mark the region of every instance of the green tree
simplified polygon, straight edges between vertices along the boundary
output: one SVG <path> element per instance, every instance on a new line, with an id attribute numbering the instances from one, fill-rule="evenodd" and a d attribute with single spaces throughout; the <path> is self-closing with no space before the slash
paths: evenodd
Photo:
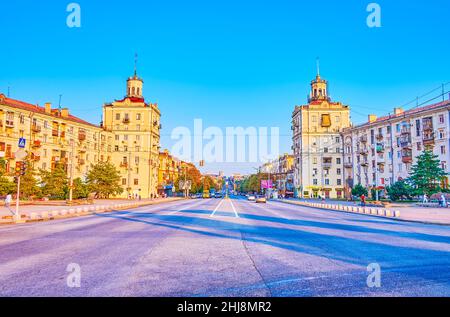
<path id="1" fill-rule="evenodd" d="M 26 161 L 27 167 L 25 175 L 21 176 L 20 188 L 20 192 L 21 198 L 28 199 L 36 197 L 41 197 L 41 188 L 39 187 L 39 183 L 36 177 L 37 175 L 36 171 L 33 166 L 29 161 Z"/>
<path id="2" fill-rule="evenodd" d="M 15 184 L 12 182 L 7 178 L 3 176 L 0 176 L 0 195 L 2 195 L 3 196 L 14 192 L 16 188 Z"/>
<path id="3" fill-rule="evenodd" d="M 414 190 L 411 185 L 406 182 L 406 181 L 402 180 L 395 183 L 387 188 L 386 190 L 391 200 L 396 201 L 402 200 L 405 199 L 411 200 L 414 195 Z"/>
<path id="4" fill-rule="evenodd" d="M 88 198 L 89 194 L 90 194 L 89 185 L 84 182 L 83 182 L 81 178 L 77 178 L 73 180 L 73 190 L 72 195 L 73 199 L 79 199 Z"/>
<path id="5" fill-rule="evenodd" d="M 426 150 L 421 155 L 417 157 L 417 163 L 412 166 L 411 171 L 411 175 L 409 179 L 415 190 L 417 194 L 421 195 L 426 194 L 430 196 L 441 191 L 441 183 L 444 178 L 447 174 L 441 166 L 440 161 L 437 155 L 434 155 L 432 151 Z"/>
<path id="6" fill-rule="evenodd" d="M 44 196 L 48 196 L 52 199 L 62 200 L 67 198 L 68 188 L 68 184 L 67 173 L 62 165 L 57 165 L 52 171 L 40 170 L 41 186 L 42 193 Z"/>
<path id="7" fill-rule="evenodd" d="M 111 196 L 116 196 L 124 192 L 124 190 L 120 183 L 121 178 L 120 173 L 112 163 L 108 162 L 99 162 L 98 164 L 92 165 L 87 175 L 86 183 L 88 184 L 90 192 L 95 193 L 97 198 L 108 198 Z"/>
<path id="8" fill-rule="evenodd" d="M 358 197 L 359 197 L 363 195 L 368 196 L 368 190 L 360 184 L 357 184 L 352 190 L 352 195 Z"/>
<path id="9" fill-rule="evenodd" d="M 0 159 L 0 176 L 4 176 L 6 173 L 6 169 L 7 163 L 5 159 L 1 158 Z"/>

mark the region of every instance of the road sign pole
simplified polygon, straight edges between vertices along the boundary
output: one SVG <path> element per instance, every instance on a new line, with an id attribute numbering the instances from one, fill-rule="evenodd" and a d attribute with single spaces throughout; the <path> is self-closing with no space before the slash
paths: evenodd
<path id="1" fill-rule="evenodd" d="M 17 188 L 16 203 L 15 220 L 16 224 L 17 223 L 21 222 L 20 209 L 19 211 L 20 193 L 20 184 L 21 178 L 22 177 L 18 176 L 17 181 Z"/>

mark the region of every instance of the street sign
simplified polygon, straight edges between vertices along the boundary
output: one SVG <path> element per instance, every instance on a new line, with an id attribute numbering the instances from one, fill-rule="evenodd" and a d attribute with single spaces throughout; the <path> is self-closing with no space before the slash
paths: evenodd
<path id="1" fill-rule="evenodd" d="M 23 149 L 24 148 L 26 147 L 26 139 L 24 138 L 20 138 L 18 143 L 18 147 Z"/>
<path id="2" fill-rule="evenodd" d="M 20 149 L 14 153 L 14 157 L 18 160 L 22 160 L 26 158 L 28 154 L 27 152 L 22 149 Z"/>

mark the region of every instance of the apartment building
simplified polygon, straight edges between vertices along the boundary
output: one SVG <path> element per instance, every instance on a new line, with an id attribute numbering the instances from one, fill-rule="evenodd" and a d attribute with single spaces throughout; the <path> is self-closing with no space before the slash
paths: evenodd
<path id="1" fill-rule="evenodd" d="M 83 177 L 88 171 L 90 164 L 94 164 L 101 160 L 108 160 L 111 155 L 106 146 L 107 135 L 100 126 L 96 126 L 70 114 L 68 108 L 58 109 L 52 108 L 51 104 L 47 103 L 42 107 L 6 97 L 4 94 L 0 94 L 0 158 L 5 160 L 7 173 L 13 174 L 16 161 L 15 154 L 19 149 L 19 139 L 24 138 L 26 142 L 24 150 L 28 152 L 28 159 L 35 169 L 41 169 L 48 170 L 53 168 L 58 164 L 62 165 L 68 173 L 72 173 L 74 178 Z"/>
<path id="2" fill-rule="evenodd" d="M 320 77 L 319 72 L 316 77 L 311 83 L 311 88 L 307 105 L 296 106 L 292 116 L 294 167 L 294 178 L 295 196 L 303 198 L 315 198 L 319 196 L 330 198 L 342 198 L 344 194 L 344 185 L 341 132 L 346 128 L 350 127 L 350 108 L 339 102 L 333 102 L 330 97 L 328 87 L 328 82 Z"/>
<path id="3" fill-rule="evenodd" d="M 273 182 L 276 189 L 278 190 L 279 194 L 290 195 L 294 195 L 294 156 L 288 153 L 281 155 L 276 159 L 266 163 L 259 168 L 260 172 L 266 174 L 270 174 L 270 178 Z"/>
<path id="4" fill-rule="evenodd" d="M 160 140 L 160 120 L 161 114 L 156 104 L 146 102 L 142 94 L 143 80 L 138 77 L 135 72 L 134 76 L 128 79 L 126 96 L 122 99 L 103 105 L 103 121 L 101 125 L 94 125 L 70 114 L 68 108 L 54 109 L 49 102 L 42 107 L 6 97 L 4 94 L 0 94 L 0 159 L 5 159 L 7 172 L 13 174 L 16 160 L 15 155 L 19 148 L 19 138 L 27 139 L 25 149 L 34 167 L 46 170 L 51 170 L 58 164 L 62 164 L 66 171 L 75 178 L 84 178 L 92 164 L 96 164 L 100 161 L 110 161 L 119 169 L 122 177 L 121 181 L 124 191 L 122 198 L 138 196 L 148 198 L 157 196 Z"/>
<path id="5" fill-rule="evenodd" d="M 444 169 L 449 173 L 450 147 L 449 129 L 450 125 L 450 100 L 438 103 L 405 111 L 400 108 L 394 109 L 393 114 L 378 118 L 374 115 L 369 115 L 366 123 L 345 129 L 342 133 L 342 137 L 344 144 L 344 152 L 343 157 L 345 178 L 346 196 L 350 196 L 352 187 L 357 184 L 361 184 L 368 189 L 377 188 L 383 196 L 386 187 L 398 181 L 409 177 L 411 169 L 417 158 L 425 149 L 430 149 L 438 156 Z M 448 186 L 448 180 L 444 181 L 444 186 Z"/>
<path id="6" fill-rule="evenodd" d="M 136 70 L 133 77 L 128 78 L 126 94 L 125 98 L 104 105 L 103 110 L 103 119 L 102 126 L 104 130 L 112 134 L 112 140 L 110 140 L 112 156 L 112 162 L 120 169 L 122 180 L 122 186 L 127 190 L 123 195 L 134 196 L 140 196 L 144 198 L 157 197 L 159 157 L 160 145 L 161 114 L 156 103 L 147 103 L 143 95 L 143 80 L 137 76 Z"/>

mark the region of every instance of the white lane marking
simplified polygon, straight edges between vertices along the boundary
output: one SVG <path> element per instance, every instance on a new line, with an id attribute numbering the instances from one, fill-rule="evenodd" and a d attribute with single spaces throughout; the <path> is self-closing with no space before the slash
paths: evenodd
<path id="1" fill-rule="evenodd" d="M 213 217 L 222 204 L 224 200 L 223 198 L 216 207 L 213 212 L 210 216 L 211 217 Z"/>
<path id="2" fill-rule="evenodd" d="M 232 208 L 235 214 L 236 219 L 237 218 L 240 218 L 232 201 L 232 199 L 228 200 L 230 201 Z"/>

